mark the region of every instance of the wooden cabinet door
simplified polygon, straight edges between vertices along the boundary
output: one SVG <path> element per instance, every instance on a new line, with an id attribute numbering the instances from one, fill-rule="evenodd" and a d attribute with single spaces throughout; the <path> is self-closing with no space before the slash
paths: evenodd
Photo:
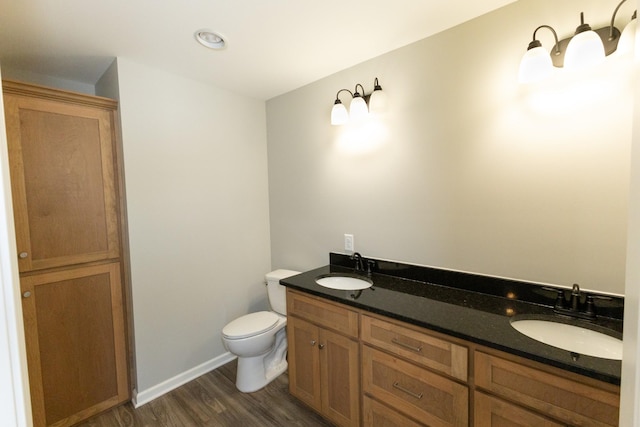
<path id="1" fill-rule="evenodd" d="M 325 416 L 339 426 L 359 426 L 359 397 L 360 393 L 359 384 L 359 347 L 358 343 L 344 336 L 324 329 L 320 329 L 320 346 L 319 344 L 321 381 L 322 409 Z"/>
<path id="2" fill-rule="evenodd" d="M 21 272 L 116 258 L 119 254 L 119 237 L 115 180 L 112 113 L 109 109 L 88 105 L 80 105 L 12 93 L 5 87 L 4 99 L 17 243 L 19 255 L 19 268 Z"/>
<path id="3" fill-rule="evenodd" d="M 38 427 L 45 426 L 68 426 L 117 404 L 129 399 L 127 374 L 124 323 L 119 262 L 79 268 L 22 277 L 23 309 L 34 425 Z"/>
<path id="4" fill-rule="evenodd" d="M 357 342 L 341 335 L 324 329 L 296 317 L 289 316 L 287 329 L 288 339 L 289 385 L 290 393 L 339 426 L 358 426 L 360 418 L 359 401 L 359 347 Z"/>
<path id="5" fill-rule="evenodd" d="M 321 413 L 320 374 L 320 356 L 318 351 L 319 341 L 319 332 L 318 327 L 298 318 L 289 316 L 287 321 L 289 377 L 289 389 L 291 394 L 317 411 Z"/>

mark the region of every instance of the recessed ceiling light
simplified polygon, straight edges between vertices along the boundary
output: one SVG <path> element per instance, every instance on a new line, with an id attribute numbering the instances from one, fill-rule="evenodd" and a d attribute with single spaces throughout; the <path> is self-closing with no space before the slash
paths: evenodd
<path id="1" fill-rule="evenodd" d="M 197 30 L 194 35 L 197 41 L 204 46 L 213 49 L 221 49 L 225 48 L 226 43 L 223 37 L 216 33 L 208 30 Z"/>

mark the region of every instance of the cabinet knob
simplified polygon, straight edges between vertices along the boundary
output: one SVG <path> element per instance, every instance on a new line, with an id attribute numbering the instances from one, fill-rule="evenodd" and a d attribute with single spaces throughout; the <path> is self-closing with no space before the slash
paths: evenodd
<path id="1" fill-rule="evenodd" d="M 314 346 L 316 343 L 316 341 L 315 340 L 311 340 L 310 344 L 312 345 L 310 346 Z"/>
<path id="2" fill-rule="evenodd" d="M 26 291 L 21 295 L 25 298 L 27 298 L 31 296 L 31 292 L 30 291 Z"/>
<path id="3" fill-rule="evenodd" d="M 326 346 L 324 344 L 319 344 L 319 349 L 322 349 Z"/>
<path id="4" fill-rule="evenodd" d="M 26 252 L 20 252 L 19 254 L 19 258 L 24 259 L 28 257 L 28 253 Z"/>

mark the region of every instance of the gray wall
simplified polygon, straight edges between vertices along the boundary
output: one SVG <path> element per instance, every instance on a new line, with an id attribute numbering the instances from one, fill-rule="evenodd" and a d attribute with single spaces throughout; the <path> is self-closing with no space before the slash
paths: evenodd
<path id="1" fill-rule="evenodd" d="M 523 86 L 516 81 L 519 62 L 536 27 L 544 23 L 554 25 L 561 38 L 573 33 L 582 10 L 593 26 L 606 26 L 615 5 L 594 1 L 522 0 L 454 28 L 343 71 L 267 102 L 267 116 L 272 265 L 303 270 L 326 264 L 328 251 L 343 252 L 343 233 L 355 234 L 356 250 L 368 256 L 566 286 L 576 282 L 585 288 L 621 294 L 624 290 L 629 164 L 633 104 L 629 57 L 609 57 L 600 68 L 582 73 L 559 72 L 539 85 Z M 386 114 L 365 124 L 334 127 L 328 121 L 336 90 L 362 83 L 369 93 L 377 76 L 391 103 Z M 623 5 L 618 18 L 620 28 L 627 23 L 636 5 Z M 538 32 L 543 44 L 552 46 L 551 32 Z"/>
<path id="2" fill-rule="evenodd" d="M 250 311 L 267 308 L 264 274 L 270 270 L 265 114 L 264 103 L 154 69 L 123 58 L 118 58 L 116 77 L 112 69 L 96 88 L 100 91 L 112 91 L 117 83 L 122 125 L 131 264 L 136 355 L 138 404 L 157 396 L 191 376 L 188 372 L 199 366 L 215 367 L 215 359 L 226 353 L 220 335 L 223 326 L 231 320 Z"/>

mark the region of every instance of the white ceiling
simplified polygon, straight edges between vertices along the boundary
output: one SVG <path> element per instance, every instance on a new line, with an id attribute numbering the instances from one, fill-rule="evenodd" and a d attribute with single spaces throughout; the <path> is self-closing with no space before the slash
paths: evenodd
<path id="1" fill-rule="evenodd" d="M 122 57 L 260 99 L 269 99 L 369 59 L 424 38 L 510 3 L 515 0 L 158 0 L 0 0 L 0 65 L 91 84 L 95 83 L 115 57 Z M 195 41 L 194 32 L 200 29 L 214 30 L 226 38 L 227 48 L 220 51 L 207 50 Z"/>

